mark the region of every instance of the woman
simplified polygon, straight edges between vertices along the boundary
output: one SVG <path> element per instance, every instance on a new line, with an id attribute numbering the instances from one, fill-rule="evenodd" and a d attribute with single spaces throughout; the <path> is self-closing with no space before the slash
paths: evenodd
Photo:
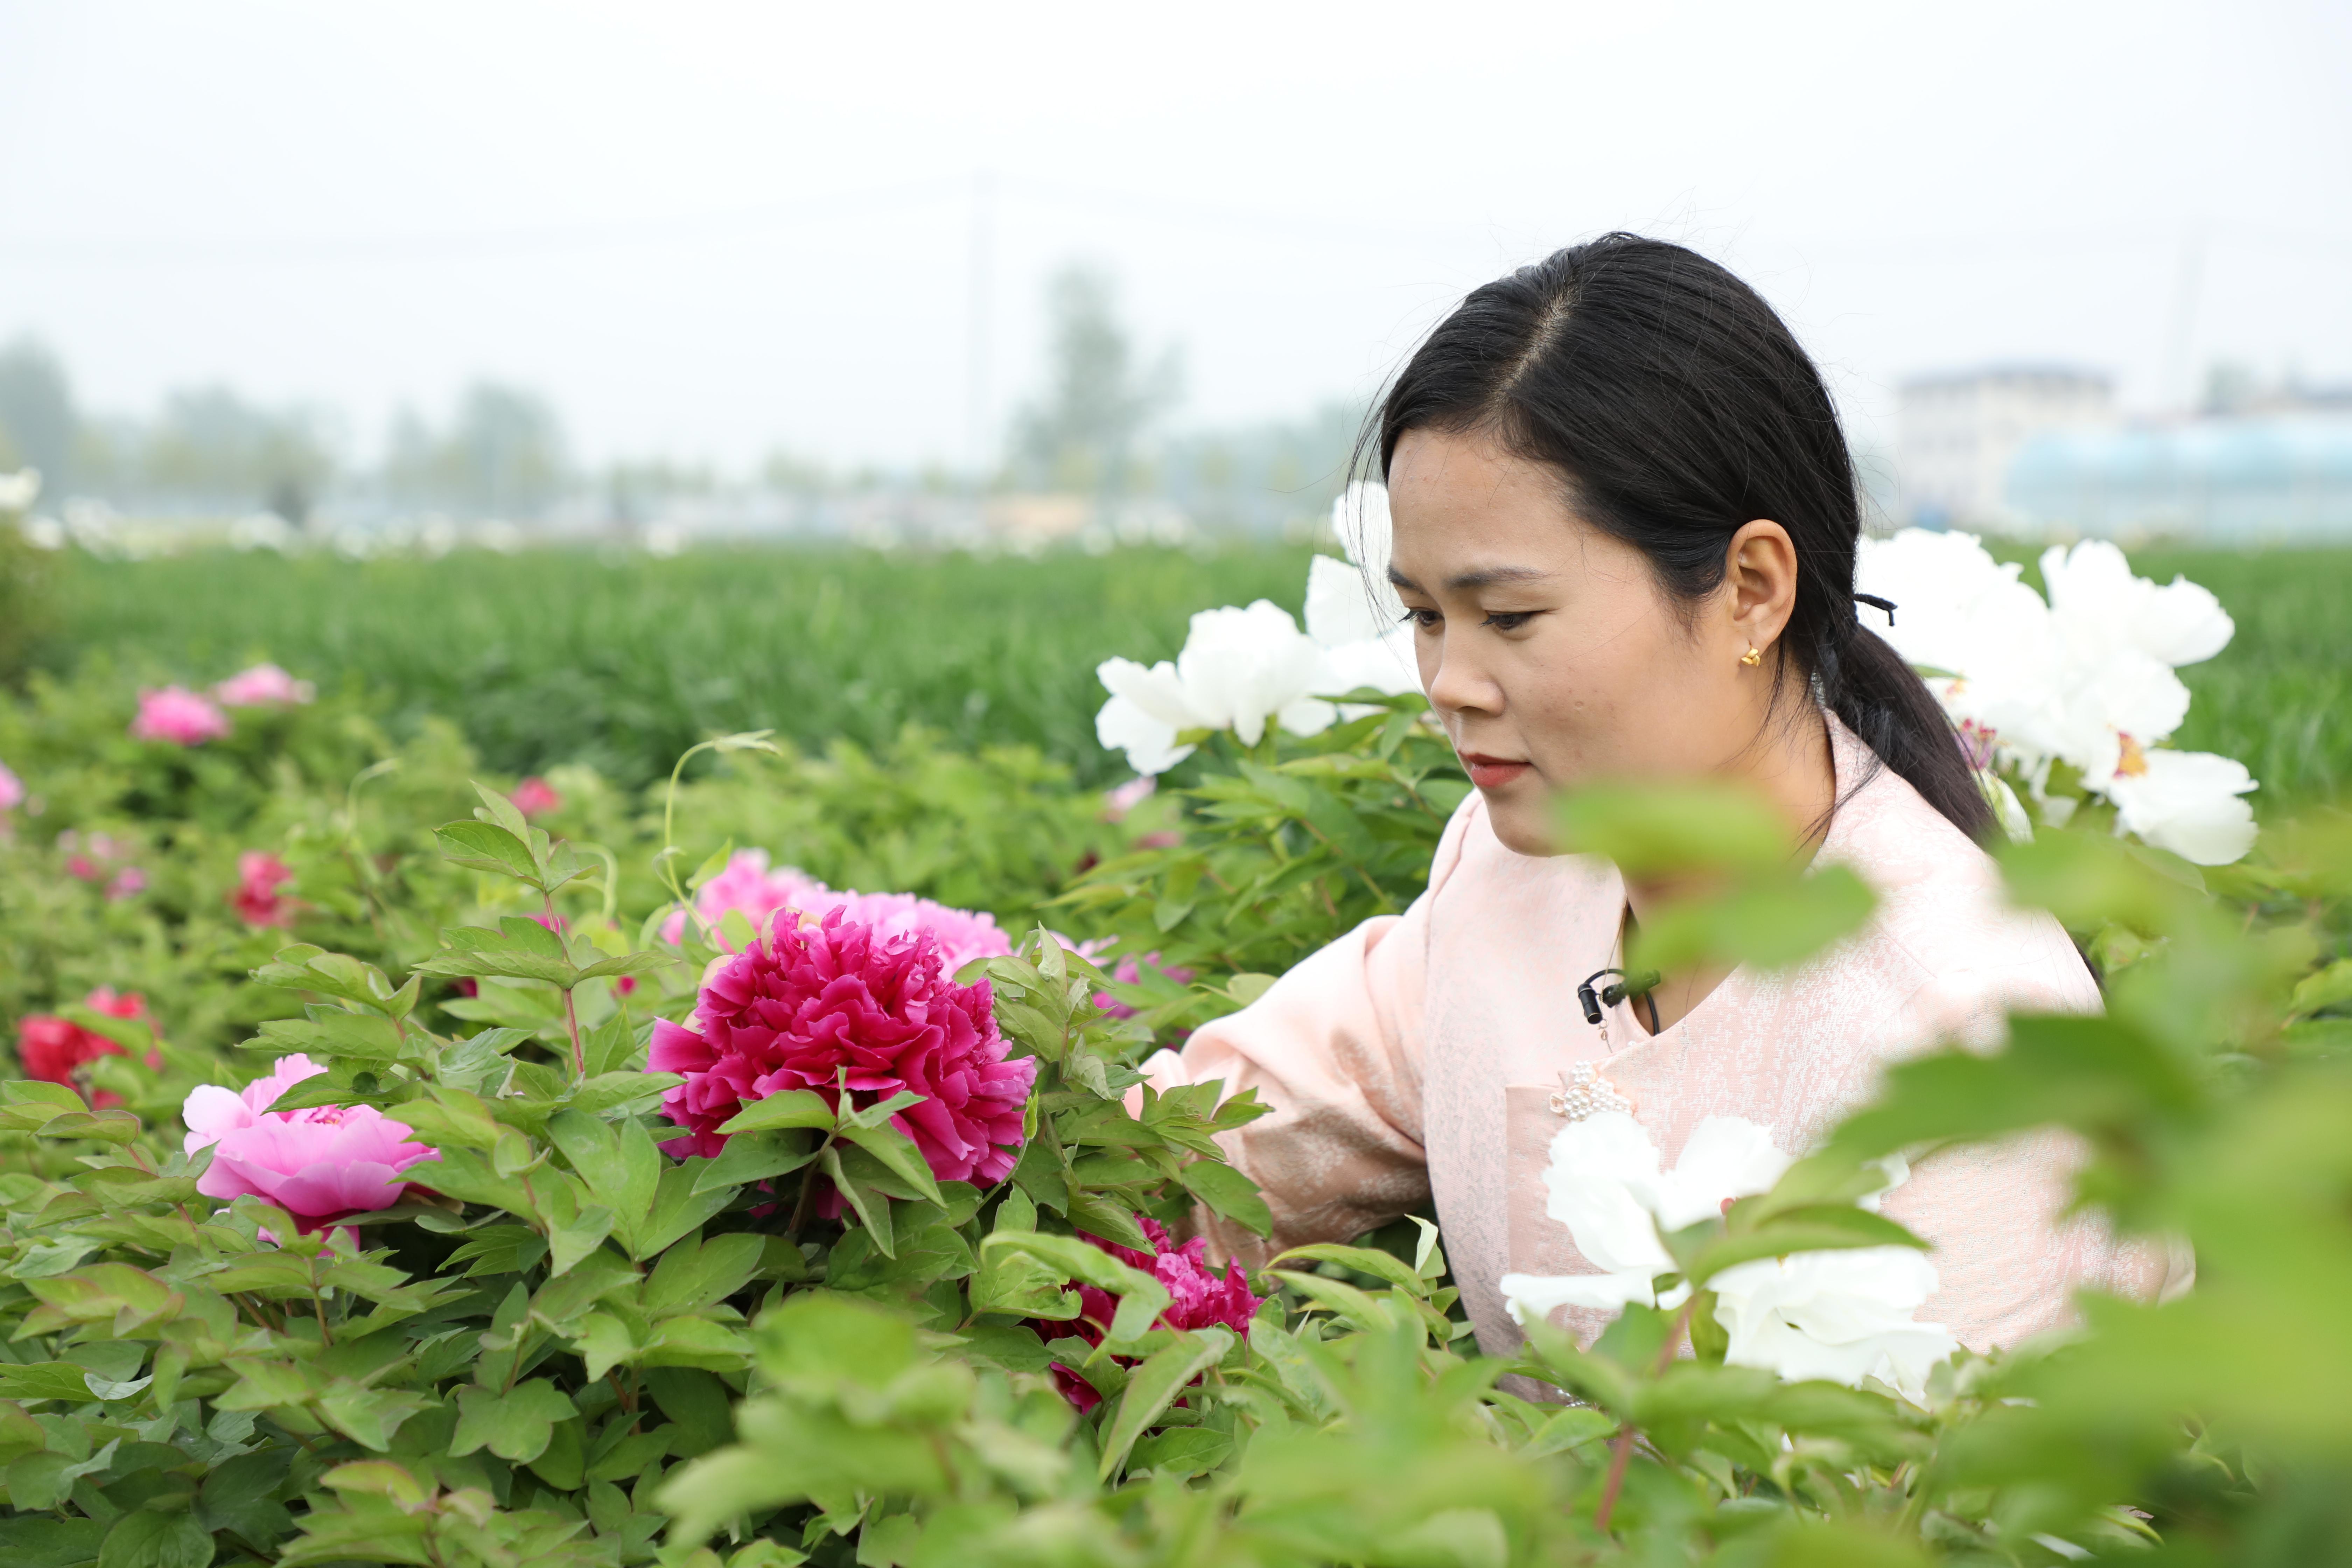
<path id="1" fill-rule="evenodd" d="M 1738 1115 L 1767 1125 L 1780 1150 L 1803 1152 L 1872 1092 L 1885 1060 L 1950 1037 L 1990 1037 L 2006 1009 L 2096 1010 L 2094 979 L 2054 921 L 2010 910 L 1984 850 L 1990 816 L 1950 728 L 1917 677 L 1854 616 L 1857 487 L 1834 410 L 1815 368 L 1769 306 L 1727 271 L 1683 247 L 1619 234 L 1562 252 L 1473 292 L 1415 353 L 1384 402 L 1378 440 L 1394 523 L 1390 577 L 1413 625 L 1422 685 L 1476 787 L 1445 828 L 1424 892 L 1402 916 L 1371 920 L 1284 975 L 1259 1001 L 1150 1064 L 1160 1086 L 1218 1079 L 1276 1108 L 1224 1142 L 1235 1163 L 1261 1184 L 1276 1222 L 1270 1244 L 1214 1226 L 1214 1241 L 1253 1260 L 1302 1241 L 1347 1239 L 1432 1197 L 1481 1346 L 1503 1354 L 1519 1339 L 1497 1284 L 1503 1275 L 1591 1273 L 1544 1205 L 1543 1163 L 1562 1116 L 1622 1097 L 1671 1164 L 1702 1118 Z M 1762 789 L 1818 860 L 1850 865 L 1879 895 L 1866 930 L 1792 972 L 1675 973 L 1588 1025 L 1574 996 L 1580 981 L 1622 963 L 1622 934 L 1657 897 L 1605 863 L 1551 852 L 1547 799 L 1580 779 L 1721 777 Z M 1979 1350 L 2064 1321 L 2073 1288 L 2152 1289 L 2151 1260 L 2055 1218 L 2065 1199 L 2064 1150 L 2048 1141 L 1928 1159 L 1885 1206 L 1932 1243 L 1941 1286 L 1918 1312 Z M 1559 1319 L 1589 1339 L 1608 1315 L 1568 1308 Z"/>

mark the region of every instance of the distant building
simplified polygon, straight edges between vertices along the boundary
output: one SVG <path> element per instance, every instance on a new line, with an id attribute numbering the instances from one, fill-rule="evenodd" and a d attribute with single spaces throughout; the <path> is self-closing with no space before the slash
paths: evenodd
<path id="1" fill-rule="evenodd" d="M 1924 526 L 2006 527 L 2015 521 L 2005 504 L 2006 480 L 2012 460 L 2024 443 L 2044 432 L 2110 424 L 2115 418 L 2113 383 L 2098 372 L 2054 365 L 2002 365 L 1912 379 L 1900 391 L 1896 461 L 1899 515 Z"/>
<path id="2" fill-rule="evenodd" d="M 2010 511 L 2029 527 L 2097 536 L 2168 534 L 2233 543 L 2352 539 L 2352 414 L 2320 411 L 2203 419 L 2117 429 L 2049 431 L 2021 447 L 2010 470 L 2005 498 Z"/>

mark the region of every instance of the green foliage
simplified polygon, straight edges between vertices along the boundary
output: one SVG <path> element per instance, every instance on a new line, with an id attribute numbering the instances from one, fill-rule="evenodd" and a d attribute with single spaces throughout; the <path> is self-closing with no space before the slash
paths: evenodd
<path id="1" fill-rule="evenodd" d="M 835 548 L 699 550 L 674 558 L 548 551 L 513 557 L 470 550 L 436 560 L 209 552 L 139 563 L 61 557 L 55 597 L 69 637 L 54 650 L 61 671 L 118 658 L 152 684 L 192 672 L 215 679 L 265 655 L 331 689 L 364 685 L 390 732 L 404 737 L 433 718 L 455 722 L 488 769 L 514 775 L 581 763 L 633 789 L 660 779 L 683 750 L 710 734 L 767 729 L 812 752 L 845 740 L 875 753 L 917 723 L 961 753 L 999 746 L 1033 747 L 1092 787 L 1117 783 L 1125 767 L 1096 741 L 1092 718 L 1104 699 L 1094 668 L 1107 657 L 1172 658 L 1200 605 L 1265 597 L 1298 609 L 1307 547 L 1234 545 L 1211 556 L 1162 549 L 1047 557 L 890 554 Z"/>
<path id="2" fill-rule="evenodd" d="M 2034 1563 L 2090 1555 L 2186 1564 L 2325 1562 L 2352 1524 L 2352 1367 L 2340 1326 L 2352 1289 L 2352 826 L 2336 815 L 2274 827 L 2251 862 L 2211 873 L 2096 835 L 2050 831 L 2003 858 L 2013 896 L 2057 913 L 2103 966 L 2104 1018 L 2014 1018 L 2004 1047 L 1921 1056 L 1772 1191 L 1662 1239 L 1688 1301 L 1628 1310 L 1590 1347 L 1538 1326 L 1512 1359 L 1474 1354 L 1433 1230 L 1401 1249 L 1318 1244 L 1275 1258 L 1248 1331 L 1170 1326 L 1171 1282 L 1081 1238 L 1134 1246 L 1201 1204 L 1263 1230 L 1265 1202 L 1217 1149 L 1260 1108 L 1201 1087 L 1153 1094 L 1134 1066 L 1155 1036 L 1228 1005 L 1345 925 L 1410 900 L 1461 783 L 1411 702 L 1244 756 L 1212 747 L 1181 796 L 1142 823 L 1100 824 L 1097 800 L 1006 759 L 813 763 L 736 735 L 710 780 L 639 799 L 574 772 L 543 821 L 466 784 L 470 759 L 446 731 L 397 747 L 331 698 L 213 756 L 111 750 L 129 714 L 121 689 L 51 687 L 5 716 L 46 805 L 0 853 L 0 937 L 29 960 L 8 1005 L 63 1009 L 100 979 L 149 988 L 148 1020 L 72 1014 L 125 1046 L 75 1088 L 22 1081 L 0 1089 L 0 1542 L 28 1564 L 137 1563 L 1071 1564 Z M 1102 973 L 1042 929 L 984 965 L 1001 1030 L 1039 1069 L 1019 1164 L 993 1187 L 938 1180 L 890 1119 L 909 1101 L 781 1092 L 743 1109 L 719 1159 L 672 1157 L 646 1054 L 655 1018 L 683 1018 L 709 948 L 690 931 L 678 962 L 655 934 L 697 858 L 747 833 L 888 837 L 939 880 L 976 873 L 923 828 L 931 796 L 965 799 L 981 864 L 1047 868 L 1101 834 L 1114 852 L 1047 913 L 1203 977 L 1127 987 L 1137 1018 L 1098 1008 Z M 1709 1284 L 1754 1258 L 1913 1240 L 1856 1203 L 1885 1179 L 1871 1161 L 2041 1128 L 2082 1141 L 2081 1206 L 2149 1246 L 2194 1251 L 2197 1288 L 2164 1303 L 2089 1297 L 2086 1330 L 1937 1372 L 1924 1402 L 1726 1364 Z M 268 1202 L 206 1198 L 172 1118 L 190 1086 L 245 1079 L 291 1049 L 328 1065 L 280 1106 L 376 1106 L 438 1151 L 400 1205 L 310 1234 Z M 1792 963 L 1857 920 L 1735 803 L 1593 794 L 1563 808 L 1576 844 L 1688 878 L 1690 952 Z M 263 846 L 295 867 L 293 928 L 247 930 L 223 905 L 237 850 Z M 62 868 L 58 824 L 133 843 L 156 891 L 114 902 Z M 1074 1331 L 1086 1290 L 1109 1301 L 1098 1342 Z M 1178 833 L 1175 846 L 1128 853 L 1139 831 Z M 808 779 L 827 805 L 776 804 Z"/>
<path id="3" fill-rule="evenodd" d="M 1061 901 L 1082 926 L 1116 934 L 1124 952 L 1158 954 L 1156 971 L 1116 993 L 1158 1030 L 1180 1029 L 1253 1000 L 1276 975 L 1369 917 L 1400 913 L 1424 887 L 1444 826 L 1470 787 L 1419 696 L 1370 699 L 1359 692 L 1370 712 L 1303 741 L 1270 726 L 1260 747 L 1244 749 L 1228 733 L 1205 742 L 1213 756 L 1192 788 L 1181 792 L 1188 829 L 1175 844 L 1139 849 L 1091 869 Z M 1192 970 L 1189 988 L 1164 972 Z"/>

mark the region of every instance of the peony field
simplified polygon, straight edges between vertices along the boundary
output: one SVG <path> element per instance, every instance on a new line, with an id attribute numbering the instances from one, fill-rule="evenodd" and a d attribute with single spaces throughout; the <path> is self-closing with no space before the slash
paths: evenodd
<path id="1" fill-rule="evenodd" d="M 695 1568 L 1532 1568 L 1540 1565 L 2304 1564 L 2343 1561 L 2352 1514 L 2352 552 L 2037 544 L 1910 528 L 1864 542 L 1864 619 L 1928 680 L 1994 812 L 2008 896 L 2054 914 L 2097 971 L 2104 1016 L 2027 1017 L 1903 1062 L 1817 1149 L 1785 1149 L 1739 1118 L 1711 1118 L 1673 1164 L 1601 1089 L 1553 1147 L 1546 1211 L 1601 1274 L 1504 1278 L 1524 1344 L 1491 1356 L 1471 1336 L 1433 1209 L 1341 1241 L 1230 1258 L 1219 1238 L 1267 1237 L 1273 1212 L 1225 1149 L 1267 1106 L 1152 1076 L 1152 1061 L 1362 922 L 1410 906 L 1468 781 L 1429 712 L 1386 570 L 1386 492 L 1350 485 L 1314 540 L 989 553 L 837 548 L 457 549 L 440 554 L 37 549 L 0 522 L 0 1481 L 6 1568 L 383 1563 Z M 2076 1328 L 1980 1354 L 1922 1315 L 1937 1257 L 1879 1206 L 1925 1154 L 2032 1138 L 2078 1149 L 2075 1209 L 2194 1270 L 2159 1300 L 2084 1294 Z M 1789 872 L 1753 800 L 1728 790 L 1589 788 L 1559 804 L 1564 847 L 1669 872 L 1695 889 L 1645 951 L 1667 963 L 1800 972 L 1871 916 L 1858 878 Z M 1563 1303 L 1611 1314 L 1588 1345 L 1549 1316 Z"/>

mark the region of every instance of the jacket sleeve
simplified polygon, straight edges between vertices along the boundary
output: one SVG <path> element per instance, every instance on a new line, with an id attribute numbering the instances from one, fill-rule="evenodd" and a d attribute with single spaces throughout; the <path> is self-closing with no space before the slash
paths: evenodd
<path id="1" fill-rule="evenodd" d="M 1258 1184 L 1273 1215 L 1273 1233 L 1265 1241 L 1201 1209 L 1193 1222 L 1214 1255 L 1256 1265 L 1286 1247 L 1317 1241 L 1347 1241 L 1419 1205 L 1429 1194 L 1422 1119 L 1423 1008 L 1433 906 L 1459 855 L 1470 803 L 1449 822 L 1433 867 L 1430 886 L 1402 915 L 1370 919 L 1297 965 L 1249 1007 L 1198 1028 L 1180 1053 L 1160 1051 L 1144 1067 L 1155 1088 L 1222 1081 L 1221 1099 L 1252 1089 L 1271 1112 L 1219 1139 L 1231 1163 Z"/>

